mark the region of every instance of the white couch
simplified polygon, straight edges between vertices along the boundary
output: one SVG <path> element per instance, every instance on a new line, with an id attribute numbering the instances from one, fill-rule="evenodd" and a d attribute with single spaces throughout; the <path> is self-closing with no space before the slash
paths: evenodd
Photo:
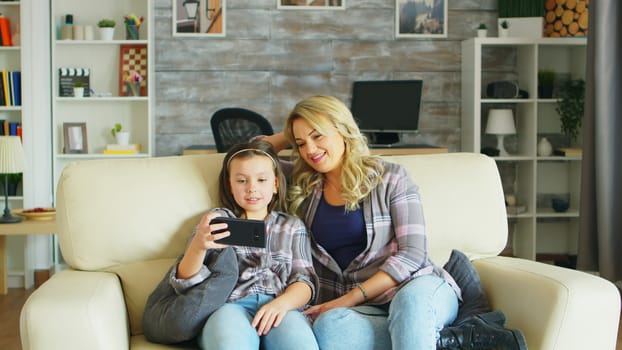
<path id="1" fill-rule="evenodd" d="M 58 184 L 57 199 L 57 218 L 61 251 L 70 268 L 54 275 L 30 296 L 21 312 L 21 336 L 23 349 L 71 349 L 108 350 L 169 349 L 176 348 L 148 343 L 142 334 L 141 318 L 146 299 L 177 256 L 182 253 L 193 228 L 204 211 L 217 205 L 217 178 L 223 154 L 139 159 L 113 159 L 78 162 L 66 167 Z M 620 296 L 616 287 L 604 279 L 585 273 L 521 259 L 497 256 L 507 242 L 507 224 L 502 189 L 495 162 L 479 154 L 452 153 L 435 155 L 395 156 L 392 160 L 404 164 L 421 190 L 429 236 L 429 247 L 433 261 L 443 265 L 453 248 L 463 251 L 473 260 L 493 308 L 502 310 L 507 317 L 507 327 L 522 329 L 530 349 L 562 350 L 577 349 L 615 349 L 620 310 Z"/>

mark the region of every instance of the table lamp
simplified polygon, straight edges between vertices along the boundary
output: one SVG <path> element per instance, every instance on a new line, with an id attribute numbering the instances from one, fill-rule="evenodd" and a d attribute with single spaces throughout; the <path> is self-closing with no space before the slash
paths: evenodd
<path id="1" fill-rule="evenodd" d="M 498 148 L 500 156 L 507 156 L 509 155 L 505 149 L 504 144 L 504 136 L 516 133 L 513 117 L 513 113 L 511 109 L 491 109 L 488 114 L 488 119 L 485 132 L 487 134 L 497 135 Z"/>
<path id="2" fill-rule="evenodd" d="M 25 159 L 20 136 L 0 136 L 0 176 L 4 176 L 5 188 L 5 207 L 3 216 L 0 219 L 0 224 L 9 223 L 16 223 L 22 221 L 23 218 L 12 216 L 8 204 L 8 174 L 22 173 L 25 166 Z"/>

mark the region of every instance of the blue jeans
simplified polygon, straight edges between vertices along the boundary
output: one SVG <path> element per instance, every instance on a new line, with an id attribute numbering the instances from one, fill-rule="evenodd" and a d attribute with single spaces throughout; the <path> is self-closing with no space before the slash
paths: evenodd
<path id="1" fill-rule="evenodd" d="M 208 319 L 197 340 L 201 349 L 218 350 L 228 350 L 232 349 L 241 350 L 256 350 L 260 349 L 273 350 L 318 350 L 318 346 L 313 334 L 310 323 L 302 313 L 296 310 L 290 310 L 286 315 L 278 327 L 273 327 L 267 335 L 259 336 L 256 329 L 251 326 L 251 321 L 258 310 L 265 304 L 271 301 L 275 298 L 267 295 L 252 295 L 232 303 L 227 303 L 214 312 Z"/>
<path id="2" fill-rule="evenodd" d="M 385 350 L 389 349 L 398 350 L 435 350 L 438 336 L 441 329 L 452 322 L 456 318 L 458 311 L 458 298 L 452 287 L 441 278 L 435 275 L 427 275 L 413 279 L 400 289 L 388 306 L 359 306 L 351 308 L 338 308 L 330 310 L 320 315 L 313 324 L 313 329 L 320 348 L 328 350 Z"/>

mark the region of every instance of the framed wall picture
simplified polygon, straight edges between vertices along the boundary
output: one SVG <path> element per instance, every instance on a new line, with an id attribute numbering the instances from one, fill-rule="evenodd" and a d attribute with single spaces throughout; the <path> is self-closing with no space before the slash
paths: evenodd
<path id="1" fill-rule="evenodd" d="M 119 65 L 119 96 L 147 96 L 147 84 L 146 82 L 148 70 L 148 50 L 146 44 L 120 44 Z M 127 83 L 130 79 L 134 81 L 136 80 L 135 76 L 139 76 L 136 92 L 132 94 L 131 85 Z"/>
<path id="2" fill-rule="evenodd" d="M 314 10 L 321 9 L 326 9 L 330 10 L 337 9 L 345 9 L 345 0 L 277 0 L 277 9 L 310 9 Z"/>
<path id="3" fill-rule="evenodd" d="M 86 123 L 63 123 L 64 145 L 64 153 L 71 154 L 87 154 L 88 152 L 87 134 Z"/>
<path id="4" fill-rule="evenodd" d="M 396 16 L 395 14 L 396 22 L 395 27 L 396 33 L 396 37 L 410 38 L 441 37 L 447 37 L 447 5 L 448 0 L 396 0 Z"/>
<path id="5" fill-rule="evenodd" d="M 226 0 L 173 0 L 173 36 L 189 36 L 212 37 L 225 37 L 226 7 Z"/>

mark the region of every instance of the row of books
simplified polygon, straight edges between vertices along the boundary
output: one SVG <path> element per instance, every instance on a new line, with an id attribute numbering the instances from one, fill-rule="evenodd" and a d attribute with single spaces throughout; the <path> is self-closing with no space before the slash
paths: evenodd
<path id="1" fill-rule="evenodd" d="M 21 98 L 21 71 L 8 71 L 5 69 L 1 69 L 0 94 L 0 106 L 21 106 L 22 103 Z"/>
<path id="2" fill-rule="evenodd" d="M 17 122 L 8 122 L 10 121 L 0 119 L 0 135 L 5 136 L 5 135 L 12 136 L 18 136 L 22 137 L 22 128 L 21 123 Z"/>

